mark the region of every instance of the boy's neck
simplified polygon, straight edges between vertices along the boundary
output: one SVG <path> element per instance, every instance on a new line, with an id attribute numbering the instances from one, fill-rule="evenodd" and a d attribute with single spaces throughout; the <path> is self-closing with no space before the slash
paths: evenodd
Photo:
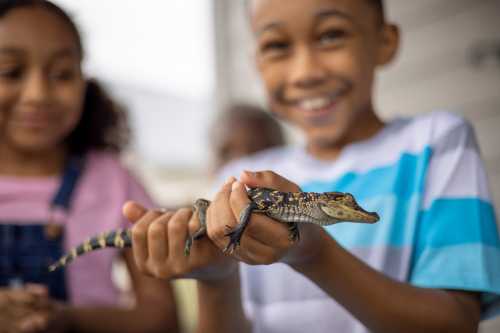
<path id="1" fill-rule="evenodd" d="M 376 135 L 384 126 L 384 123 L 378 118 L 374 112 L 369 112 L 364 118 L 362 122 L 361 122 L 346 135 L 342 138 L 333 142 L 324 142 L 322 143 L 308 142 L 307 150 L 311 155 L 320 160 L 331 161 L 337 159 L 337 158 L 345 147 L 351 144 L 369 139 Z"/>
<path id="2" fill-rule="evenodd" d="M 53 176 L 61 173 L 64 166 L 66 155 L 66 149 L 62 147 L 55 149 L 37 152 L 24 152 L 16 150 L 0 144 L 0 175 L 6 176 L 27 177 Z"/>

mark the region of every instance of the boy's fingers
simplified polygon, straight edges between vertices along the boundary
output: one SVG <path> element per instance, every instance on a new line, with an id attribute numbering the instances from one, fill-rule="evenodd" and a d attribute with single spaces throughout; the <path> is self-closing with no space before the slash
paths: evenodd
<path id="1" fill-rule="evenodd" d="M 146 269 L 146 262 L 148 258 L 148 233 L 150 225 L 162 214 L 156 211 L 147 211 L 137 222 L 132 228 L 132 235 L 133 251 L 134 257 L 136 264 L 140 270 L 145 271 Z"/>
<path id="2" fill-rule="evenodd" d="M 241 213 L 248 205 L 250 201 L 247 194 L 246 190 L 243 184 L 237 181 L 232 184 L 232 188 L 230 196 L 230 203 L 234 216 L 239 218 Z M 242 221 L 238 221 L 239 223 Z"/>
<path id="3" fill-rule="evenodd" d="M 289 244 L 288 236 L 289 236 L 288 228 L 285 224 L 277 222 L 264 215 L 256 214 L 250 218 L 252 218 L 252 222 L 248 224 L 248 226 L 242 238 L 243 239 L 250 237 L 267 246 L 274 248 L 286 248 Z M 233 183 L 230 199 L 231 208 L 234 215 L 239 219 L 244 209 L 247 208 L 250 201 L 243 183 L 237 182 Z M 266 255 L 263 257 L 270 257 Z"/>
<path id="4" fill-rule="evenodd" d="M 132 201 L 128 201 L 123 205 L 122 212 L 125 217 L 134 224 L 136 222 L 145 215 L 147 211 L 144 207 L 137 203 Z"/>
<path id="5" fill-rule="evenodd" d="M 229 177 L 223 185 L 221 189 L 216 195 L 213 201 L 217 201 L 227 197 L 229 197 L 229 195 L 231 191 L 231 188 L 232 184 L 237 180 L 233 177 Z"/>
<path id="6" fill-rule="evenodd" d="M 172 212 L 167 212 L 150 224 L 148 232 L 148 238 L 147 243 L 149 255 L 150 260 L 153 264 L 158 266 L 162 265 L 167 261 L 168 255 L 168 242 L 167 225 L 173 214 Z"/>
<path id="7" fill-rule="evenodd" d="M 245 184 L 250 187 L 264 187 L 274 189 L 279 191 L 288 192 L 300 192 L 300 187 L 294 183 L 283 177 L 271 171 L 261 171 L 257 172 L 247 171 L 242 171 L 240 178 L 241 182 Z"/>
<path id="8" fill-rule="evenodd" d="M 216 195 L 209 207 L 207 213 L 207 233 L 209 238 L 221 249 L 225 248 L 227 241 L 226 232 L 227 234 L 227 227 L 233 228 L 237 223 L 234 217 L 232 209 L 229 202 L 232 189 L 232 184 L 236 181 L 232 176 L 223 186 L 221 189 Z"/>
<path id="9" fill-rule="evenodd" d="M 188 236 L 188 224 L 193 214 L 191 209 L 184 208 L 179 210 L 175 213 L 170 221 L 168 226 L 169 242 L 169 258 L 175 263 L 180 263 L 185 261 L 186 259 L 184 252 L 185 243 Z M 174 271 L 179 269 L 178 265 L 174 265 Z M 182 273 L 177 271 L 176 273 Z"/>

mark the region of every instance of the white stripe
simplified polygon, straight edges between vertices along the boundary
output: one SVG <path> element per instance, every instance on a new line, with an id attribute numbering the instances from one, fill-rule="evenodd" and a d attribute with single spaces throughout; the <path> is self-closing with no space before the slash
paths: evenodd
<path id="1" fill-rule="evenodd" d="M 363 173 L 376 168 L 382 167 L 396 163 L 403 153 L 418 154 L 441 138 L 449 131 L 458 126 L 467 124 L 462 118 L 453 114 L 444 112 L 436 112 L 409 119 L 400 119 L 394 121 L 375 137 L 368 141 L 358 143 L 348 146 L 336 161 L 319 161 L 306 154 L 302 147 L 290 147 L 278 149 L 272 149 L 228 165 L 222 173 L 221 181 L 230 176 L 238 177 L 243 169 L 254 171 L 272 170 L 298 183 L 306 183 L 312 181 L 330 181 L 339 177 L 348 172 Z"/>
<path id="2" fill-rule="evenodd" d="M 491 197 L 488 186 L 488 182 L 484 166 L 477 151 L 468 149 L 461 151 L 450 151 L 437 157 L 430 162 L 426 184 L 426 190 L 423 201 L 423 209 L 427 209 L 436 198 L 465 198 L 476 197 L 486 201 L 491 201 Z"/>

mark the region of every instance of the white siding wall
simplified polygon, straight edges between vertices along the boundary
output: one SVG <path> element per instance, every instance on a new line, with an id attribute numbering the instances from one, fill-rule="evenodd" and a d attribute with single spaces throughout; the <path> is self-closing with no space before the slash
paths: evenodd
<path id="1" fill-rule="evenodd" d="M 481 66 L 472 66 L 470 58 L 471 49 L 478 44 L 493 40 L 500 44 L 500 0 L 387 0 L 388 18 L 400 24 L 402 35 L 402 47 L 397 61 L 380 74 L 377 89 L 377 106 L 384 118 L 391 118 L 398 115 L 411 115 L 439 108 L 459 112 L 472 121 L 475 127 L 489 174 L 491 188 L 498 208 L 500 205 L 500 62 L 488 61 Z M 220 107 L 236 100 L 246 100 L 264 103 L 263 93 L 252 63 L 251 39 L 242 0 L 214 0 L 216 25 L 218 94 Z M 484 323 L 481 332 L 500 332 L 500 320 Z"/>

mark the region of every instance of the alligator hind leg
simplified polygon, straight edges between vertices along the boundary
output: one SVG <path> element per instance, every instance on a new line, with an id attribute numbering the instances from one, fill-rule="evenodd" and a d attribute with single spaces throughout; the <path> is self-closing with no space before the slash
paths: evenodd
<path id="1" fill-rule="evenodd" d="M 200 227 L 193 235 L 189 235 L 186 241 L 184 250 L 184 254 L 189 257 L 191 247 L 194 241 L 200 239 L 206 235 L 206 211 L 210 203 L 208 200 L 202 199 L 198 199 L 195 203 L 193 207 L 194 213 L 198 214 L 199 224 L 200 222 Z"/>
<path id="2" fill-rule="evenodd" d="M 240 214 L 239 224 L 236 227 L 225 234 L 230 239 L 228 244 L 223 250 L 223 252 L 231 254 L 234 252 L 235 248 L 239 246 L 241 238 L 245 230 L 249 223 L 252 212 L 259 212 L 257 209 L 258 206 L 252 201 L 244 208 Z"/>
<path id="3" fill-rule="evenodd" d="M 289 228 L 289 238 L 292 242 L 296 242 L 300 240 L 300 235 L 298 223 L 297 223 L 293 222 L 295 223 L 290 223 Z"/>

